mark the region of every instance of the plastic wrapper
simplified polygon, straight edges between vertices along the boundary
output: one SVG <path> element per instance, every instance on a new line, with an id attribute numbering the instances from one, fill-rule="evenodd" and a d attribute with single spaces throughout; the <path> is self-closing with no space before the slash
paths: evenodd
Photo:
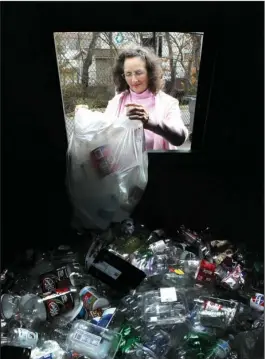
<path id="1" fill-rule="evenodd" d="M 231 289 L 232 290 L 236 290 L 240 288 L 244 283 L 244 279 L 240 265 L 237 265 L 235 269 L 229 273 L 222 279 L 221 284 Z"/>
<path id="2" fill-rule="evenodd" d="M 202 326 L 214 327 L 215 328 L 227 329 L 228 327 L 233 325 L 233 321 L 235 317 L 238 307 L 238 302 L 231 300 L 224 300 L 219 298 L 209 297 L 202 297 L 196 301 L 196 305 L 194 309 L 195 315 L 193 319 L 194 322 L 199 321 Z"/>
<path id="3" fill-rule="evenodd" d="M 173 287 L 165 288 L 161 288 L 157 291 L 153 291 L 149 292 L 143 294 L 142 301 L 142 312 L 143 320 L 148 323 L 155 325 L 170 325 L 178 323 L 182 323 L 186 321 L 187 313 L 188 312 L 187 305 L 184 295 Z"/>
<path id="4" fill-rule="evenodd" d="M 81 228 L 94 228 L 105 229 L 113 222 L 118 222 L 127 218 L 141 198 L 146 186 L 148 177 L 148 158 L 145 150 L 143 125 L 140 121 L 130 121 L 127 116 L 116 118 L 106 118 L 105 114 L 94 112 L 84 108 L 77 108 L 75 115 L 75 125 L 68 151 L 69 156 L 68 167 L 68 189 L 75 211 L 75 217 Z"/>

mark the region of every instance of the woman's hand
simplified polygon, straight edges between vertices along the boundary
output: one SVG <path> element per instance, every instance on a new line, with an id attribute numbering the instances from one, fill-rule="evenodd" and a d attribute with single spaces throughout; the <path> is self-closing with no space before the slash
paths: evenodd
<path id="1" fill-rule="evenodd" d="M 127 116 L 128 116 L 130 120 L 139 120 L 143 122 L 143 124 L 145 124 L 147 123 L 149 119 L 149 115 L 147 111 L 144 106 L 135 104 L 128 104 L 124 106 L 127 108 Z"/>

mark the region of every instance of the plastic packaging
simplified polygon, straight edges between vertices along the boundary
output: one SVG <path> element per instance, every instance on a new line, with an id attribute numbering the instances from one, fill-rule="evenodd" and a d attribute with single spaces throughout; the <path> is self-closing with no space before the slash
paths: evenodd
<path id="1" fill-rule="evenodd" d="M 206 326 L 211 327 L 225 329 L 232 325 L 234 319 L 238 308 L 238 302 L 231 300 L 226 300 L 218 298 L 210 297 L 202 297 L 196 300 L 196 305 L 194 311 L 196 314 L 194 318 L 194 321 L 198 320 L 202 326 Z"/>
<path id="2" fill-rule="evenodd" d="M 66 339 L 66 344 L 67 350 L 71 350 L 75 351 L 92 359 L 104 359 L 106 358 L 113 359 L 118 349 L 119 344 L 121 340 L 121 337 L 119 333 L 115 332 L 87 322 L 82 320 L 75 322 L 70 330 Z"/>
<path id="3" fill-rule="evenodd" d="M 147 182 L 148 159 L 144 144 L 144 133 L 142 123 L 138 121 L 129 121 L 126 116 L 117 118 L 108 118 L 103 114 L 83 108 L 77 108 L 75 115 L 75 126 L 68 150 L 69 155 L 68 168 L 68 188 L 75 210 L 75 216 L 83 228 L 95 228 L 106 229 L 111 222 L 117 222 L 127 218 L 139 201 L 145 189 Z"/>
<path id="4" fill-rule="evenodd" d="M 157 291 L 152 291 L 144 293 L 142 299 L 142 312 L 143 320 L 148 323 L 152 323 L 154 325 L 170 325 L 185 322 L 187 317 L 187 306 L 184 295 L 173 287 L 167 288 L 161 288 Z"/>

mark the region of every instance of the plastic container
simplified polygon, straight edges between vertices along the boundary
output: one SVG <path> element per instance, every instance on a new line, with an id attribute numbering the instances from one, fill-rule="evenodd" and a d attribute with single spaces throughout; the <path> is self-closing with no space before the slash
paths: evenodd
<path id="1" fill-rule="evenodd" d="M 195 301 L 197 302 L 193 313 L 195 313 L 194 322 L 199 322 L 203 326 L 211 327 L 215 328 L 226 329 L 231 326 L 237 312 L 238 308 L 238 302 L 231 300 L 227 300 L 211 297 L 205 298 L 207 297 L 202 297 Z"/>
<path id="2" fill-rule="evenodd" d="M 121 339 L 121 335 L 118 333 L 87 322 L 81 320 L 75 322 L 70 330 L 66 339 L 66 346 L 68 351 L 72 350 L 77 352 L 82 355 L 87 356 L 91 359 L 113 359 L 115 356 L 119 346 Z"/>
<path id="3" fill-rule="evenodd" d="M 148 323 L 152 323 L 154 325 L 170 325 L 178 323 L 182 323 L 186 321 L 188 311 L 186 301 L 184 295 L 173 287 L 167 288 L 161 288 L 156 291 L 150 291 L 143 294 L 142 299 L 142 312 L 143 320 Z"/>

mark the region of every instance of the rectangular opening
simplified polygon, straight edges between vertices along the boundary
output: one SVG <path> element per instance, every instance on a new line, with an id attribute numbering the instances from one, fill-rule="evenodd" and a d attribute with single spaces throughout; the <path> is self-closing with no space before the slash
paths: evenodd
<path id="1" fill-rule="evenodd" d="M 178 32 L 67 32 L 58 32 L 54 34 L 61 89 L 68 139 L 71 135 L 73 130 L 74 112 L 76 105 L 85 104 L 91 109 L 104 112 L 109 100 L 115 95 L 115 89 L 112 77 L 112 69 L 116 56 L 123 47 L 135 44 L 151 47 L 161 59 L 165 86 L 164 92 L 178 99 L 182 119 L 189 132 L 189 139 L 178 149 L 190 151 L 191 145 L 194 120 L 203 38 L 203 33 L 195 32 L 190 33 Z"/>

